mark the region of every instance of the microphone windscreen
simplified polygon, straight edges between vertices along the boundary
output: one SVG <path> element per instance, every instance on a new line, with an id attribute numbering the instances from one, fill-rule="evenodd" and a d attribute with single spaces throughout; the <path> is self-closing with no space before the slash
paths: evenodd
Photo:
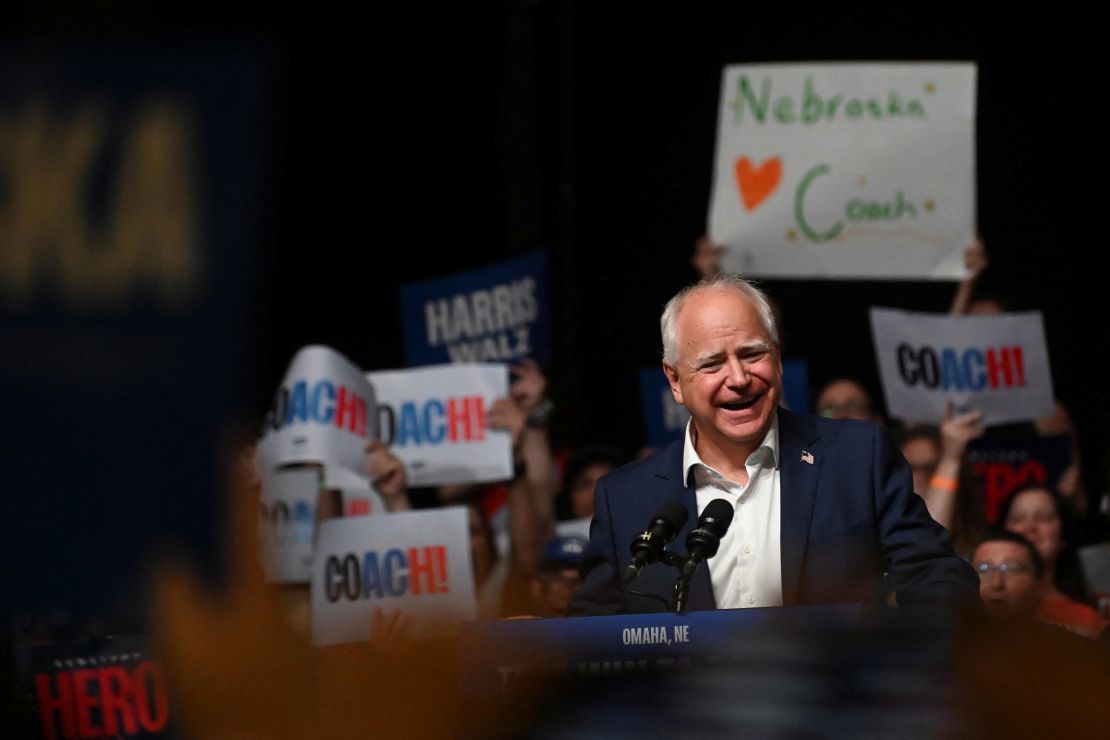
<path id="1" fill-rule="evenodd" d="M 688 508 L 677 500 L 669 500 L 662 505 L 654 517 L 653 522 L 662 521 L 668 529 L 669 535 L 671 538 L 685 525 L 689 517 Z"/>
<path id="2" fill-rule="evenodd" d="M 719 498 L 711 501 L 703 510 L 699 518 L 698 527 L 710 530 L 718 539 L 724 536 L 733 520 L 734 512 L 734 507 L 727 499 Z"/>

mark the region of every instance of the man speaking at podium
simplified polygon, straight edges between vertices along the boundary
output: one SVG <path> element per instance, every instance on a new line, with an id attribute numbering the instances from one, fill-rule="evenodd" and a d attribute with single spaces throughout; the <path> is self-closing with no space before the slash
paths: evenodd
<path id="1" fill-rule="evenodd" d="M 569 616 L 668 611 L 678 571 L 664 562 L 649 563 L 631 578 L 631 544 L 662 512 L 686 509 L 668 550 L 685 556 L 684 541 L 710 500 L 725 499 L 736 509 L 716 553 L 695 571 L 689 585 L 689 610 L 847 603 L 881 603 L 894 591 L 900 608 L 971 605 L 978 601 L 978 575 L 953 552 L 947 532 L 929 517 L 923 500 L 913 492 L 911 470 L 883 428 L 870 423 L 801 416 L 781 408 L 782 369 L 774 317 L 765 294 L 740 277 L 721 275 L 682 290 L 667 305 L 662 315 L 663 367 L 675 398 L 692 415 L 683 441 L 669 445 L 648 458 L 610 473 L 597 483 L 590 541 L 581 568 L 583 581 L 567 608 Z"/>

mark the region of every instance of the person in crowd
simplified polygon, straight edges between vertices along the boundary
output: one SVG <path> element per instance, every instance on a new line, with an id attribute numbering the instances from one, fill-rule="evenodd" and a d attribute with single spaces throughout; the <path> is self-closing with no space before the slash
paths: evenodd
<path id="1" fill-rule="evenodd" d="M 968 553 L 978 540 L 984 525 L 982 498 L 975 490 L 964 459 L 968 443 L 983 435 L 980 412 L 954 415 L 949 401 L 941 428 L 925 425 L 916 425 L 903 429 L 900 448 L 913 472 L 914 489 L 925 501 L 931 516 L 949 531 L 953 538 L 957 552 Z"/>
<path id="2" fill-rule="evenodd" d="M 1071 504 L 1078 514 L 1082 515 L 1086 511 L 1087 497 L 1083 481 L 1078 433 L 1070 414 L 1064 405 L 1056 400 L 1052 413 L 1047 416 L 1036 419 L 1031 423 L 1005 425 L 988 428 L 987 435 L 993 437 L 1011 437 L 1035 434 L 1046 436 L 1066 435 L 1071 441 L 1071 462 L 1057 484 L 1057 489 Z M 977 234 L 974 242 L 965 249 L 965 264 L 968 269 L 968 276 L 959 284 L 950 309 L 950 315 L 992 316 L 1012 310 L 1008 299 L 998 292 L 983 289 L 982 279 L 990 264 L 988 253 L 981 237 Z"/>
<path id="3" fill-rule="evenodd" d="M 403 463 L 390 449 L 379 440 L 375 440 L 367 446 L 368 456 L 366 466 L 367 477 L 382 499 L 388 512 L 408 511 L 413 508 L 408 494 L 407 473 Z"/>
<path id="4" fill-rule="evenodd" d="M 910 470 L 884 429 L 869 423 L 800 416 L 779 407 L 782 391 L 782 370 L 775 319 L 764 294 L 741 277 L 722 275 L 682 290 L 668 303 L 662 315 L 663 367 L 676 400 L 692 415 L 684 438 L 643 461 L 620 468 L 597 482 L 591 540 L 581 567 L 583 581 L 567 609 L 572 615 L 664 610 L 673 591 L 675 572 L 666 562 L 643 567 L 630 589 L 621 580 L 632 559 L 627 545 L 646 528 L 664 502 L 676 501 L 685 507 L 689 517 L 674 539 L 681 544 L 711 500 L 724 499 L 735 512 L 715 557 L 693 572 L 687 608 L 698 609 L 880 601 L 889 589 L 896 593 L 899 606 L 911 608 L 979 604 L 978 579 L 970 566 L 952 551 L 946 531 L 930 518 L 922 499 L 913 493 Z"/>
<path id="5" fill-rule="evenodd" d="M 438 488 L 439 503 L 448 504 L 460 500 L 475 500 L 479 502 L 494 528 L 500 553 L 508 554 L 510 540 L 514 538 L 519 545 L 519 556 L 524 562 L 536 563 L 545 541 L 554 532 L 554 513 L 552 501 L 557 485 L 554 460 L 551 449 L 547 428 L 553 405 L 547 397 L 547 378 L 537 363 L 526 358 L 519 364 L 509 366 L 514 377 L 508 397 L 495 400 L 485 415 L 488 428 L 505 431 L 510 435 L 516 470 L 511 480 L 487 484 L 444 485 Z"/>
<path id="6" fill-rule="evenodd" d="M 614 446 L 600 443 L 583 445 L 572 451 L 567 461 L 563 475 L 563 481 L 555 498 L 555 512 L 557 520 L 561 522 L 570 520 L 587 519 L 593 516 L 594 494 L 597 481 L 604 475 L 629 461 L 627 456 Z"/>
<path id="7" fill-rule="evenodd" d="M 835 419 L 854 419 L 881 424 L 882 420 L 880 415 L 875 412 L 871 394 L 857 381 L 847 378 L 838 378 L 825 385 L 818 394 L 815 406 L 816 413 L 824 418 Z"/>
<path id="8" fill-rule="evenodd" d="M 546 545 L 531 584 L 532 614 L 542 617 L 561 617 L 565 612 L 571 595 L 580 582 L 579 567 L 589 539 L 578 535 L 567 535 L 554 537 Z"/>
<path id="9" fill-rule="evenodd" d="M 1039 485 L 1029 485 L 1014 491 L 1004 502 L 1000 510 L 999 522 L 1006 529 L 1023 535 L 1036 549 L 1044 563 L 1045 587 L 1038 611 L 1039 617 L 1044 621 L 1062 626 L 1082 634 L 1095 635 L 1102 631 L 1107 623 L 1093 607 L 1083 602 L 1085 590 L 1074 544 L 1074 529 L 1068 508 L 1063 498 L 1052 489 Z"/>
<path id="10" fill-rule="evenodd" d="M 998 530 L 987 535 L 974 549 L 971 561 L 980 578 L 980 594 L 990 617 L 1001 620 L 1032 620 L 1036 618 L 1043 591 L 1045 569 L 1043 560 L 1034 546 L 1023 535 L 1006 530 Z"/>
<path id="11" fill-rule="evenodd" d="M 723 245 L 714 243 L 708 234 L 704 234 L 695 241 L 693 254 L 691 258 L 691 264 L 699 277 L 703 279 L 714 278 L 722 272 L 721 258 L 728 248 Z"/>

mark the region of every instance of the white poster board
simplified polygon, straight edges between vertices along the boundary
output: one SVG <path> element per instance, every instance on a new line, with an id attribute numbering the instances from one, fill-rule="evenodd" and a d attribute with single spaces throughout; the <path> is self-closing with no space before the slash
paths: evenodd
<path id="1" fill-rule="evenodd" d="M 1037 312 L 1019 312 L 990 316 L 953 316 L 874 308 L 870 312 L 875 349 L 889 415 L 902 420 L 938 424 L 942 421 L 946 402 L 951 398 L 956 414 L 979 410 L 983 415 L 982 424 L 987 426 L 1035 419 L 1052 414 L 1055 400 L 1041 314 Z"/>
<path id="2" fill-rule="evenodd" d="M 324 465 L 324 487 L 330 490 L 337 490 L 341 492 L 344 516 L 357 516 L 382 514 L 387 512 L 384 501 L 369 479 L 344 468 L 333 465 Z"/>
<path id="3" fill-rule="evenodd" d="M 264 471 L 261 476 L 261 486 L 258 536 L 261 560 L 267 583 L 309 583 L 311 572 L 316 503 L 320 485 L 320 471 L 312 468 L 295 468 L 286 470 Z"/>
<path id="4" fill-rule="evenodd" d="M 410 487 L 498 481 L 512 478 L 513 470 L 510 434 L 486 427 L 486 411 L 495 400 L 508 396 L 508 368 L 500 363 L 465 363 L 366 373 L 366 377 L 374 387 L 378 405 L 382 440 L 390 443 L 390 451 L 404 463 Z"/>
<path id="5" fill-rule="evenodd" d="M 374 392 L 361 370 L 342 355 L 329 347 L 315 345 L 301 348 L 293 358 L 267 416 L 263 436 L 258 445 L 259 469 L 264 470 L 291 463 L 308 462 L 328 463 L 358 471 L 364 468 L 367 443 L 377 438 L 376 421 L 377 417 Z"/>
<path id="6" fill-rule="evenodd" d="M 369 640 L 375 609 L 400 611 L 412 623 L 410 637 L 417 638 L 455 635 L 459 622 L 476 618 L 475 588 L 469 544 L 468 514 L 463 506 L 395 514 L 324 520 L 319 527 L 312 578 L 312 636 L 316 646 Z"/>
<path id="7" fill-rule="evenodd" d="M 975 164 L 976 67 L 968 63 L 799 63 L 731 66 L 723 69 L 708 233 L 714 241 L 727 247 L 722 264 L 727 271 L 754 276 L 809 278 L 851 278 L 958 279 L 964 276 L 963 251 L 973 240 L 976 213 Z"/>

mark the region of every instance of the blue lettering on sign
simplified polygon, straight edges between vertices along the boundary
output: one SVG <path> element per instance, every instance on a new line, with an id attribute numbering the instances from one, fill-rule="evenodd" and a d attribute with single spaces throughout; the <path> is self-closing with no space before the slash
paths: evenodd
<path id="1" fill-rule="evenodd" d="M 321 409 L 321 402 L 334 402 L 336 392 L 334 386 L 327 380 L 317 383 L 312 392 L 312 401 L 311 406 L 313 417 L 316 421 L 323 423 L 327 423 L 332 420 L 334 413 L 334 407 L 333 403 L 329 403 Z"/>
<path id="2" fill-rule="evenodd" d="M 362 598 L 368 598 L 372 596 L 380 598 L 384 595 L 381 583 L 377 557 L 377 552 L 369 551 L 364 554 L 363 566 Z"/>
<path id="3" fill-rule="evenodd" d="M 427 445 L 435 445 L 443 443 L 478 442 L 486 439 L 484 400 L 480 395 L 427 400 L 420 404 L 414 401 L 403 401 L 396 414 L 397 421 L 393 443 L 398 447 Z M 386 416 L 393 416 L 391 411 Z"/>
<path id="4" fill-rule="evenodd" d="M 407 564 L 405 555 L 400 549 L 391 549 L 384 555 L 384 574 L 385 586 L 390 596 L 400 596 L 408 590 Z"/>
<path id="5" fill-rule="evenodd" d="M 444 438 L 446 430 L 445 424 L 443 420 L 445 415 L 444 405 L 440 400 L 433 399 L 426 402 L 424 409 L 423 418 L 427 441 L 432 444 L 440 443 Z M 433 422 L 433 416 L 437 416 L 438 420 Z"/>
<path id="6" fill-rule="evenodd" d="M 903 342 L 896 349 L 897 368 L 902 379 L 909 387 L 920 384 L 931 390 L 939 389 L 946 391 L 981 391 L 988 386 L 992 389 L 1026 386 L 1023 348 L 1019 346 L 981 349 L 971 348 L 960 350 L 950 347 L 933 348 L 927 345 L 917 348 Z"/>
<path id="7" fill-rule="evenodd" d="M 975 391 L 983 390 L 987 383 L 984 355 L 977 349 L 969 349 L 965 351 L 963 358 L 963 372 L 968 384 L 970 390 Z"/>
<path id="8" fill-rule="evenodd" d="M 410 444 L 419 445 L 423 443 L 419 420 L 414 402 L 406 401 L 400 406 L 400 421 L 398 425 L 396 444 L 400 446 L 406 446 Z"/>
<path id="9" fill-rule="evenodd" d="M 966 386 L 965 380 L 961 372 L 960 364 L 957 359 L 955 350 L 949 347 L 942 348 L 941 361 L 942 365 L 941 374 L 944 391 L 954 390 L 963 391 Z"/>
<path id="10" fill-rule="evenodd" d="M 305 381 L 300 381 L 294 385 L 290 396 L 289 405 L 286 420 L 286 424 L 297 422 L 308 422 L 307 408 L 308 406 L 307 393 L 307 387 Z"/>

